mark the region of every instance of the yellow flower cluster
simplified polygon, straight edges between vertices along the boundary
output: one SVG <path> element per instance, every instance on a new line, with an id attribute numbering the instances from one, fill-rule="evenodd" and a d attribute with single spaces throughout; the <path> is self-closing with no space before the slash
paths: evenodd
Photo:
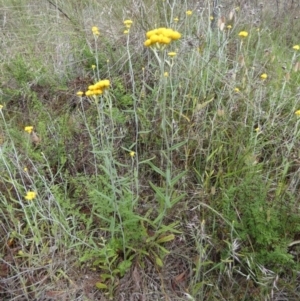
<path id="1" fill-rule="evenodd" d="M 95 36 L 99 36 L 100 34 L 100 32 L 97 26 L 93 26 L 92 29 L 92 31 Z"/>
<path id="2" fill-rule="evenodd" d="M 123 33 L 126 34 L 128 34 L 132 24 L 133 24 L 133 21 L 129 19 L 127 20 L 126 20 L 123 22 L 126 28 Z"/>
<path id="3" fill-rule="evenodd" d="M 25 126 L 24 131 L 30 134 L 31 134 L 33 130 L 33 126 Z"/>
<path id="4" fill-rule="evenodd" d="M 242 32 L 239 32 L 238 36 L 242 38 L 246 38 L 248 36 L 248 32 L 244 31 L 240 31 Z"/>
<path id="5" fill-rule="evenodd" d="M 260 78 L 264 80 L 267 79 L 268 75 L 265 73 L 264 73 L 260 75 Z"/>
<path id="6" fill-rule="evenodd" d="M 298 51 L 300 48 L 300 46 L 298 45 L 294 45 L 293 48 L 294 50 Z"/>
<path id="7" fill-rule="evenodd" d="M 88 91 L 85 92 L 85 95 L 88 96 L 99 95 L 103 94 L 104 90 L 108 89 L 110 85 L 110 81 L 106 79 L 107 80 L 101 80 L 94 84 L 95 85 L 91 85 L 88 87 Z"/>
<path id="8" fill-rule="evenodd" d="M 143 43 L 147 47 L 154 45 L 158 45 L 157 46 L 160 44 L 165 45 L 171 44 L 172 40 L 177 40 L 181 38 L 181 34 L 180 33 L 169 28 L 160 28 L 152 30 L 151 30 L 146 33 L 147 40 Z"/>
<path id="9" fill-rule="evenodd" d="M 129 29 L 133 23 L 133 21 L 129 19 L 127 20 L 126 20 L 123 22 L 125 26 L 125 27 Z"/>
<path id="10" fill-rule="evenodd" d="M 36 198 L 37 193 L 34 191 L 28 191 L 25 197 L 24 198 L 29 201 L 30 201 Z"/>
<path id="11" fill-rule="evenodd" d="M 134 157 L 136 153 L 134 151 L 130 151 L 129 154 L 132 159 Z"/>

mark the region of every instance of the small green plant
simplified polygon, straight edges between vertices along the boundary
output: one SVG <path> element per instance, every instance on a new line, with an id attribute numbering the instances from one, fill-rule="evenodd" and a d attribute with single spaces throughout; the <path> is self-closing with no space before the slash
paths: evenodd
<path id="1" fill-rule="evenodd" d="M 238 235 L 242 240 L 248 250 L 246 252 L 252 256 L 263 265 L 276 267 L 290 267 L 294 265 L 293 257 L 288 252 L 288 246 L 291 241 L 298 230 L 298 218 L 291 213 L 285 204 L 280 204 L 279 200 L 272 203 L 268 201 L 267 193 L 265 188 L 268 183 L 264 183 L 263 179 L 256 173 L 254 178 L 246 179 L 235 186 L 230 187 L 226 192 L 223 207 L 224 216 L 231 220 L 235 221 L 236 229 Z"/>

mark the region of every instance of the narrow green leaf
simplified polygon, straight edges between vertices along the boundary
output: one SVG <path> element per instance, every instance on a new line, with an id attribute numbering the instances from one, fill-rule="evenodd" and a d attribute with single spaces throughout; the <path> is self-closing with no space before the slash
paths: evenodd
<path id="1" fill-rule="evenodd" d="M 156 243 L 160 244 L 158 243 L 162 243 L 174 240 L 175 239 L 175 235 L 174 234 L 170 234 L 170 235 L 163 236 L 159 238 L 156 242 Z"/>
<path id="2" fill-rule="evenodd" d="M 139 162 L 139 166 L 141 164 L 148 163 L 152 160 L 155 159 L 155 156 L 153 157 Z"/>
<path id="3" fill-rule="evenodd" d="M 159 201 L 164 200 L 165 198 L 165 196 L 162 191 L 162 188 L 158 187 L 155 185 L 150 181 L 149 182 L 149 183 L 151 187 L 157 194 L 160 199 Z"/>
<path id="4" fill-rule="evenodd" d="M 150 165 L 153 170 L 159 174 L 164 178 L 166 178 L 166 176 L 165 172 L 160 169 L 156 166 L 150 161 L 148 161 L 147 164 Z"/>
<path id="5" fill-rule="evenodd" d="M 187 140 L 183 140 L 185 141 L 182 141 L 176 144 L 171 147 L 170 147 L 169 151 L 171 151 L 175 150 L 179 148 L 187 143 Z"/>
<path id="6" fill-rule="evenodd" d="M 177 203 L 184 198 L 185 195 L 180 195 L 175 198 L 172 198 L 171 204 L 171 208 L 172 207 Z"/>
<path id="7" fill-rule="evenodd" d="M 172 187 L 184 176 L 187 172 L 188 171 L 184 171 L 182 172 L 176 176 L 171 180 L 171 185 Z"/>
<path id="8" fill-rule="evenodd" d="M 156 263 L 159 267 L 163 267 L 163 263 L 161 259 L 159 257 L 155 257 L 155 261 Z"/>
<path id="9" fill-rule="evenodd" d="M 153 224 L 155 225 L 160 224 L 160 223 L 164 217 L 165 215 L 165 211 L 164 210 L 160 212 L 158 216 L 154 221 Z"/>
<path id="10" fill-rule="evenodd" d="M 209 162 L 212 157 L 213 159 L 213 156 L 217 153 L 222 150 L 223 146 L 221 144 L 220 147 L 215 149 L 208 157 L 206 161 Z"/>
<path id="11" fill-rule="evenodd" d="M 101 274 L 100 276 L 102 281 L 104 281 L 108 279 L 112 280 L 115 278 L 110 274 Z M 106 269 L 109 270 L 109 269 L 110 268 Z"/>
<path id="12" fill-rule="evenodd" d="M 107 289 L 108 288 L 107 285 L 104 284 L 100 282 L 98 282 L 95 284 L 96 288 L 101 289 Z"/>
<path id="13" fill-rule="evenodd" d="M 155 244 L 164 254 L 165 255 L 171 254 L 170 253 L 170 251 L 165 248 L 161 245 L 157 244 Z"/>

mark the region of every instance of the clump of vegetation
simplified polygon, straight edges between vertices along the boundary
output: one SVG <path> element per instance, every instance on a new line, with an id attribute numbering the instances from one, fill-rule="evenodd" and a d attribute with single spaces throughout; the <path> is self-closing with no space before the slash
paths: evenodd
<path id="1" fill-rule="evenodd" d="M 294 39 L 299 28 L 294 23 L 288 35 L 286 27 L 277 27 L 268 6 L 262 7 L 249 2 L 251 9 L 225 2 L 218 13 L 207 0 L 200 9 L 195 1 L 144 1 L 141 5 L 127 0 L 118 5 L 102 0 L 100 17 L 98 5 L 87 0 L 76 3 L 62 1 L 28 2 L 21 0 L 2 3 L 3 11 L 1 64 L 0 117 L 0 238 L 0 295 L 3 300 L 41 300 L 45 298 L 72 300 L 120 300 L 136 298 L 143 300 L 268 300 L 283 296 L 296 300 L 299 296 L 298 289 L 300 215 L 298 203 L 299 173 L 299 142 L 300 110 L 298 84 L 300 79 L 299 42 Z M 286 18 L 278 6 L 278 18 Z"/>

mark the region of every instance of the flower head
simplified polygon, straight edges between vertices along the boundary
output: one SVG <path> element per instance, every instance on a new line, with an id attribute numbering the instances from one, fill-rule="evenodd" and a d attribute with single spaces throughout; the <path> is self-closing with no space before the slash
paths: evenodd
<path id="1" fill-rule="evenodd" d="M 294 50 L 298 51 L 300 48 L 300 46 L 298 45 L 294 45 L 293 48 Z"/>
<path id="2" fill-rule="evenodd" d="M 25 197 L 26 200 L 30 201 L 36 198 L 37 193 L 33 191 L 28 191 Z"/>
<path id="3" fill-rule="evenodd" d="M 210 16 L 210 19 L 211 21 L 215 19 L 214 18 L 213 16 Z"/>
<path id="4" fill-rule="evenodd" d="M 0 105 L 0 110 L 2 110 L 3 106 L 4 105 Z"/>
<path id="5" fill-rule="evenodd" d="M 146 38 L 147 38 L 144 44 L 147 47 L 154 45 L 158 46 L 162 45 L 166 45 L 170 44 L 173 40 L 177 40 L 180 39 L 181 35 L 180 33 L 170 28 L 166 28 L 162 27 L 163 28 L 159 28 L 152 30 L 148 31 L 146 34 Z"/>
<path id="6" fill-rule="evenodd" d="M 187 10 L 186 13 L 187 16 L 191 16 L 193 12 L 191 10 Z"/>
<path id="7" fill-rule="evenodd" d="M 127 29 L 126 30 L 125 29 L 123 33 L 125 34 L 128 34 L 129 32 L 129 30 Z"/>
<path id="8" fill-rule="evenodd" d="M 96 36 L 100 35 L 100 32 L 97 26 L 93 26 L 92 29 L 93 34 Z"/>
<path id="9" fill-rule="evenodd" d="M 84 93 L 81 91 L 79 91 L 75 94 L 78 96 L 83 96 Z"/>
<path id="10" fill-rule="evenodd" d="M 31 134 L 33 130 L 33 126 L 26 126 L 24 129 L 24 131 L 30 134 Z"/>
<path id="11" fill-rule="evenodd" d="M 164 72 L 164 77 L 168 77 L 169 75 L 169 73 L 168 72 Z"/>
<path id="12" fill-rule="evenodd" d="M 176 16 L 173 20 L 175 21 L 173 22 L 178 22 L 179 20 L 178 16 L 177 18 Z"/>
<path id="13" fill-rule="evenodd" d="M 134 158 L 132 157 L 134 157 L 136 153 L 134 151 L 130 151 L 129 153 L 130 157 Z"/>
<path id="14" fill-rule="evenodd" d="M 300 115 L 300 110 L 296 110 L 298 111 L 295 111 L 295 115 L 299 117 Z"/>
<path id="15" fill-rule="evenodd" d="M 235 89 L 234 87 L 234 92 L 238 93 L 239 91 L 240 93 L 240 89 L 236 87 Z"/>
<path id="16" fill-rule="evenodd" d="M 231 29 L 232 27 L 232 25 L 227 25 L 227 29 Z"/>
<path id="17" fill-rule="evenodd" d="M 240 31 L 242 32 L 239 32 L 238 36 L 242 38 L 246 38 L 248 36 L 248 32 L 244 31 Z"/>
<path id="18" fill-rule="evenodd" d="M 264 73 L 260 75 L 260 78 L 264 80 L 267 79 L 268 75 L 265 73 Z"/>
<path id="19" fill-rule="evenodd" d="M 133 23 L 133 21 L 128 19 L 129 20 L 126 20 L 123 22 L 125 26 L 125 27 L 129 29 Z"/>
<path id="20" fill-rule="evenodd" d="M 174 57 L 178 54 L 175 52 L 168 52 L 168 56 L 173 57 Z"/>
<path id="21" fill-rule="evenodd" d="M 94 70 L 96 67 L 97 66 L 93 64 L 92 66 L 91 64 L 91 68 Z"/>
<path id="22" fill-rule="evenodd" d="M 110 81 L 106 79 L 105 80 L 101 80 L 94 84 L 89 86 L 88 89 L 89 90 L 85 92 L 86 97 L 87 96 L 100 95 L 106 90 L 110 87 Z"/>

